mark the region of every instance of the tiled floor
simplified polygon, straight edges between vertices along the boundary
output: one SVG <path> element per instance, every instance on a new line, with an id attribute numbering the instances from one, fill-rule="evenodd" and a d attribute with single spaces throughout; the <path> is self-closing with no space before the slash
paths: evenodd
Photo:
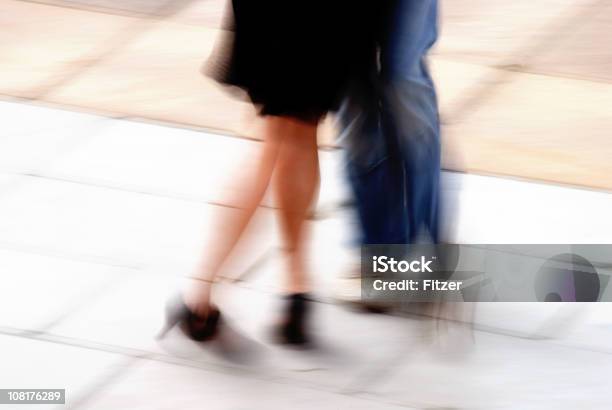
<path id="1" fill-rule="evenodd" d="M 67 404 L 61 409 L 152 409 L 355 408 L 472 408 L 545 409 L 606 408 L 612 367 L 612 323 L 609 305 L 482 304 L 474 306 L 473 327 L 447 322 L 436 330 L 432 322 L 414 317 L 360 315 L 334 302 L 338 277 L 353 267 L 351 212 L 346 207 L 340 152 L 322 151 L 323 177 L 318 219 L 313 221 L 312 266 L 317 289 L 316 332 L 322 349 L 308 353 L 270 345 L 270 326 L 275 320 L 279 302 L 276 293 L 283 269 L 272 208 L 262 209 L 260 221 L 251 231 L 254 239 L 227 273 L 244 276 L 241 282 L 221 286 L 222 306 L 229 323 L 220 342 L 203 349 L 172 332 L 162 343 L 153 340 L 162 320 L 163 300 L 178 287 L 196 262 L 207 231 L 235 187 L 225 184 L 238 157 L 252 158 L 259 143 L 243 139 L 145 123 L 113 119 L 13 102 L 0 102 L 0 115 L 4 121 L 0 142 L 0 317 L 0 387 L 67 388 Z M 475 175 L 444 173 L 445 216 L 450 237 L 460 242 L 485 243 L 539 242 L 612 243 L 611 194 Z"/>
<path id="2" fill-rule="evenodd" d="M 528 178 L 612 190 L 612 171 L 608 138 L 611 120 L 607 109 L 610 105 L 612 60 L 609 44 L 610 5 L 604 1 L 580 0 L 449 0 L 440 2 L 440 39 L 431 57 L 444 125 L 445 169 L 501 175 L 516 175 Z M 253 111 L 249 105 L 234 98 L 200 72 L 220 33 L 224 0 L 46 0 L 26 1 L 4 0 L 0 6 L 0 22 L 6 29 L 0 32 L 3 71 L 0 80 L 0 95 L 28 98 L 123 117 L 144 118 L 209 130 L 218 130 L 260 138 L 251 126 Z M 320 141 L 327 146 L 336 144 L 331 126 L 325 126 Z"/>

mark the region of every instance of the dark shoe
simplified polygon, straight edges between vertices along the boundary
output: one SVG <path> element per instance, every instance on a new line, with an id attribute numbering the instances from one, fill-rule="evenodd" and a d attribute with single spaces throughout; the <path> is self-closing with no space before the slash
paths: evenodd
<path id="1" fill-rule="evenodd" d="M 277 334 L 277 339 L 280 343 L 292 345 L 306 345 L 310 343 L 310 339 L 307 333 L 307 320 L 309 312 L 309 306 L 310 300 L 306 294 L 292 294 L 287 297 L 287 308 L 286 315 L 276 332 Z"/>
<path id="2" fill-rule="evenodd" d="M 185 304 L 180 296 L 170 299 L 166 306 L 166 322 L 164 326 L 157 336 L 158 340 L 163 338 L 174 326 L 178 326 L 190 339 L 201 342 L 212 339 L 217 335 L 221 318 L 221 313 L 216 307 L 210 306 L 208 313 L 206 317 L 202 317 L 191 311 Z"/>

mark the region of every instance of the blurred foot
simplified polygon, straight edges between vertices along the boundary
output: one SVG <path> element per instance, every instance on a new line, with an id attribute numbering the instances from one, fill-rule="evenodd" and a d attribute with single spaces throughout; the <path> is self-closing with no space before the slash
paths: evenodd
<path id="1" fill-rule="evenodd" d="M 158 339 L 162 339 L 173 327 L 178 326 L 186 336 L 195 341 L 201 342 L 213 339 L 217 335 L 221 319 L 221 313 L 216 307 L 211 305 L 207 310 L 207 314 L 203 317 L 199 314 L 194 313 L 184 302 L 180 295 L 168 300 L 166 307 L 166 322 L 163 328 L 157 336 Z"/>
<path id="2" fill-rule="evenodd" d="M 275 331 L 276 335 L 276 339 L 279 343 L 291 345 L 305 346 L 311 343 L 307 330 L 307 322 L 310 309 L 310 305 L 311 301 L 307 294 L 302 293 L 287 295 L 287 302 L 285 316 L 282 321 Z"/>

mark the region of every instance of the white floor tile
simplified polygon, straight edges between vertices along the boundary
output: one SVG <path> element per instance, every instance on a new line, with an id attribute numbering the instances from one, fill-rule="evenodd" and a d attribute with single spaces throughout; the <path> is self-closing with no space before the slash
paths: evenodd
<path id="1" fill-rule="evenodd" d="M 0 384 L 2 388 L 29 389 L 66 389 L 66 405 L 33 405 L 5 406 L 6 408 L 33 409 L 55 409 L 59 407 L 71 408 L 80 397 L 91 390 L 98 391 L 98 385 L 107 375 L 122 371 L 127 359 L 120 355 L 109 353 L 57 343 L 52 343 L 19 337 L 0 335 L 0 359 L 2 366 L 0 373 Z"/>
<path id="2" fill-rule="evenodd" d="M 129 408 L 135 410 L 151 408 L 151 403 L 155 403 L 155 408 L 161 410 L 210 408 L 219 410 L 288 408 L 295 409 L 341 409 L 350 408 L 356 410 L 378 408 L 400 408 L 392 404 L 382 401 L 357 398 L 333 392 L 288 384 L 282 381 L 254 377 L 250 374 L 241 372 L 221 373 L 160 363 L 146 363 L 128 374 L 122 382 L 99 394 L 95 401 L 84 408 L 89 409 Z"/>
<path id="3" fill-rule="evenodd" d="M 0 269 L 2 276 L 0 287 L 0 326 L 29 330 L 42 330 L 58 320 L 75 312 L 88 302 L 100 297 L 107 291 L 133 273 L 132 269 L 102 264 L 93 261 L 79 260 L 61 255 L 41 254 L 34 253 L 31 249 L 26 251 L 0 249 Z"/>

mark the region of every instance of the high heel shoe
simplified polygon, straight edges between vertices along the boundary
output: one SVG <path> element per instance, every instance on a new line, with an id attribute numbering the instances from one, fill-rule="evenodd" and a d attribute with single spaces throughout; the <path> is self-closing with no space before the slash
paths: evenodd
<path id="1" fill-rule="evenodd" d="M 208 310 L 206 317 L 202 317 L 190 310 L 185 304 L 180 296 L 178 296 L 169 300 L 166 305 L 165 318 L 165 323 L 155 339 L 159 340 L 163 339 L 166 335 L 174 326 L 178 326 L 186 336 L 195 341 L 203 342 L 212 339 L 217 335 L 221 319 L 221 313 L 216 307 L 211 305 Z"/>
<path id="2" fill-rule="evenodd" d="M 307 320 L 309 312 L 309 306 L 310 300 L 307 294 L 292 294 L 287 297 L 287 307 L 286 316 L 276 330 L 276 337 L 277 341 L 283 344 L 298 345 L 308 345 L 311 341 L 307 331 Z"/>

